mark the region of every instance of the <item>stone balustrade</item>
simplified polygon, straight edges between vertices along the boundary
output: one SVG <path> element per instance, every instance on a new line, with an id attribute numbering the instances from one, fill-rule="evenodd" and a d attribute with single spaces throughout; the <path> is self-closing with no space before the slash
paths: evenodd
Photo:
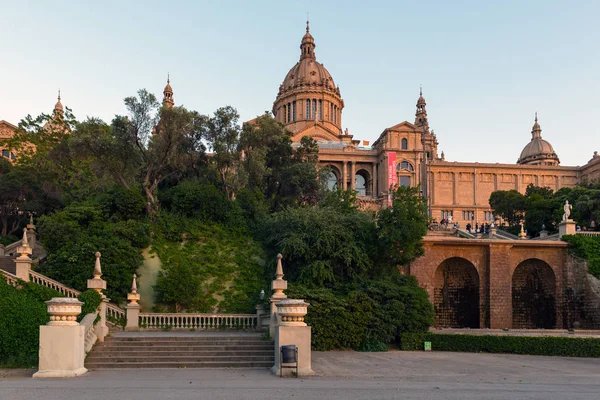
<path id="1" fill-rule="evenodd" d="M 84 347 L 85 353 L 88 353 L 96 342 L 97 340 L 97 335 L 95 330 L 95 326 L 96 320 L 98 316 L 98 312 L 94 313 L 88 313 L 79 324 L 85 328 L 84 339 Z"/>
<path id="2" fill-rule="evenodd" d="M 260 328 L 258 325 L 258 318 L 257 314 L 223 314 L 197 313 L 139 313 L 139 326 L 141 330 L 164 329 L 255 329 Z"/>
<path id="3" fill-rule="evenodd" d="M 578 235 L 589 237 L 596 237 L 600 236 L 600 232 L 590 231 L 580 231 L 575 233 Z"/>
<path id="4" fill-rule="evenodd" d="M 17 286 L 19 279 L 14 275 L 8 272 L 0 270 L 0 276 L 1 274 L 4 278 L 7 284 L 11 285 L 12 286 Z"/>
<path id="5" fill-rule="evenodd" d="M 39 285 L 51 288 L 59 292 L 65 296 L 71 298 L 76 298 L 82 293 L 74 289 L 68 287 L 64 285 L 59 282 L 31 270 L 29 273 L 30 274 L 31 282 L 35 283 Z"/>

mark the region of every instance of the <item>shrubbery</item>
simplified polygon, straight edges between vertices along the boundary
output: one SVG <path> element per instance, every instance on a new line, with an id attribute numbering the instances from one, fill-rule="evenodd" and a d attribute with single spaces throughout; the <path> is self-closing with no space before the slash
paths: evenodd
<path id="1" fill-rule="evenodd" d="M 431 342 L 432 350 L 437 351 L 470 352 L 505 353 L 535 355 L 571 357 L 600 357 L 600 339 L 594 338 L 541 337 L 509 336 L 472 335 L 425 333 L 402 333 L 399 338 L 400 349 L 409 351 L 422 350 L 425 341 Z"/>
<path id="2" fill-rule="evenodd" d="M 600 236 L 592 236 L 592 237 L 580 235 L 566 235 L 561 238 L 569 243 L 569 250 L 575 255 L 588 261 L 588 272 L 600 280 Z"/>
<path id="3" fill-rule="evenodd" d="M 8 285 L 0 272 L 0 366 L 9 367 L 36 367 L 38 362 L 39 342 L 39 326 L 49 323 L 49 315 L 47 311 L 47 306 L 44 302 L 56 297 L 64 297 L 60 292 L 37 284 L 21 282 L 19 288 Z M 95 291 L 89 290 L 79 295 L 79 300 L 84 302 L 80 319 L 88 313 L 95 311 L 101 300 L 100 295 Z"/>
<path id="4" fill-rule="evenodd" d="M 345 285 L 335 290 L 323 288 L 312 289 L 299 285 L 293 285 L 287 290 L 288 297 L 304 299 L 311 304 L 305 321 L 312 327 L 313 345 L 314 350 L 353 349 L 371 351 L 385 350 L 388 344 L 397 339 L 401 332 L 425 332 L 433 322 L 433 308 L 429 302 L 425 290 L 419 287 L 416 278 L 397 273 L 384 280 L 369 280 L 362 283 Z"/>

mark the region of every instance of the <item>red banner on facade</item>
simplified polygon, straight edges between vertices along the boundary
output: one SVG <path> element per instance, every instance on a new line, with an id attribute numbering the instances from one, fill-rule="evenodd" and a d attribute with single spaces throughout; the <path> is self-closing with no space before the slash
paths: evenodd
<path id="1" fill-rule="evenodd" d="M 388 205 L 391 205 L 391 193 L 389 189 L 396 186 L 396 170 L 395 166 L 396 162 L 396 152 L 387 152 L 388 163 L 387 167 L 388 177 L 388 191 L 389 191 L 388 198 Z"/>

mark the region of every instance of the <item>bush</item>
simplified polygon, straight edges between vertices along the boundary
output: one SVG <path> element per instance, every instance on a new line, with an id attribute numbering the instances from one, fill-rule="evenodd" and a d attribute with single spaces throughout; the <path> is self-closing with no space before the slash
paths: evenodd
<path id="1" fill-rule="evenodd" d="M 6 367 L 37 367 L 39 346 L 39 326 L 47 324 L 49 320 L 46 304 L 43 302 L 55 297 L 62 297 L 62 294 L 54 290 L 31 283 L 22 283 L 22 288 L 18 289 L 6 283 L 4 279 L 0 279 L 0 365 Z"/>
<path id="2" fill-rule="evenodd" d="M 433 322 L 433 308 L 429 302 L 425 291 L 419 287 L 415 278 L 411 276 L 403 276 L 398 273 L 385 280 L 367 281 L 361 284 L 344 286 L 336 290 L 323 288 L 313 289 L 294 284 L 287 292 L 289 298 L 303 298 L 310 304 L 306 318 L 307 323 L 312 327 L 312 342 L 314 350 L 351 349 L 363 351 L 385 351 L 388 344 L 397 339 L 401 332 L 425 332 Z"/>
<path id="3" fill-rule="evenodd" d="M 571 253 L 588 261 L 588 272 L 600 280 L 600 236 L 594 236 L 590 237 L 581 235 L 566 235 L 561 238 L 569 243 L 569 249 Z"/>
<path id="4" fill-rule="evenodd" d="M 49 323 L 49 315 L 47 311 L 47 306 L 44 302 L 57 297 L 64 297 L 64 295 L 56 290 L 29 282 L 22 282 L 18 288 L 8 285 L 4 279 L 0 279 L 0 367 L 22 367 L 27 368 L 36 367 L 38 363 L 39 341 L 39 326 Z M 92 289 L 80 294 L 78 299 L 83 302 L 80 320 L 87 314 L 96 310 L 101 301 L 101 295 Z"/>
<path id="5" fill-rule="evenodd" d="M 102 301 L 102 297 L 97 291 L 92 289 L 89 289 L 83 292 L 78 296 L 78 300 L 84 303 L 82 306 L 82 311 L 78 319 L 80 321 L 88 314 L 96 312 L 99 306 Z"/>
<path id="6" fill-rule="evenodd" d="M 402 333 L 399 338 L 399 346 L 401 350 L 423 350 L 424 342 L 429 341 L 432 345 L 432 350 L 441 351 L 466 352 L 507 353 L 516 354 L 573 357 L 600 357 L 600 339 L 594 338 L 539 337 L 509 336 L 474 335 L 423 333 Z"/>

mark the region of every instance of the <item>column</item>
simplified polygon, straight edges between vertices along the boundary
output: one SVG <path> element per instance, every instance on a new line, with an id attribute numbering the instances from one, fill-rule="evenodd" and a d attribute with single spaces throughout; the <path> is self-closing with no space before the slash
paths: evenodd
<path id="1" fill-rule="evenodd" d="M 351 182 L 351 188 L 352 190 L 356 190 L 356 178 L 355 180 L 356 172 L 356 163 L 357 162 L 353 161 L 351 163 L 351 178 L 350 176 Z"/>
<path id="2" fill-rule="evenodd" d="M 375 198 L 377 198 L 378 193 L 377 192 L 377 164 L 378 163 L 374 162 L 372 164 L 372 196 Z"/>
<path id="3" fill-rule="evenodd" d="M 457 205 L 458 204 L 457 199 L 457 174 L 456 172 L 452 172 L 453 178 L 453 205 Z"/>
<path id="4" fill-rule="evenodd" d="M 510 264 L 510 254 L 512 246 L 511 244 L 492 243 L 490 247 L 488 267 L 489 281 L 489 308 L 490 324 L 489 328 L 493 329 L 512 328 L 512 280 Z"/>
<path id="5" fill-rule="evenodd" d="M 342 172 L 343 190 L 346 190 L 347 188 L 347 161 L 344 161 L 343 164 Z"/>

